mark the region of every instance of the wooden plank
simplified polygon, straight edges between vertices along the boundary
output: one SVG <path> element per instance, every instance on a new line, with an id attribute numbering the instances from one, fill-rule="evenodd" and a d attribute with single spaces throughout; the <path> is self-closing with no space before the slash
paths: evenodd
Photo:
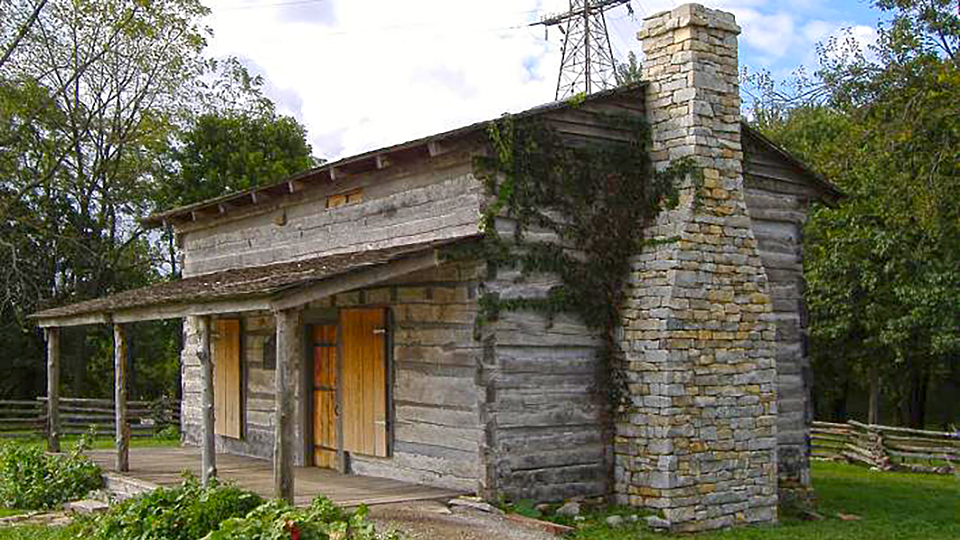
<path id="1" fill-rule="evenodd" d="M 242 382 L 240 362 L 240 321 L 236 319 L 217 319 L 216 324 L 216 329 L 214 371 L 215 387 L 215 430 L 216 434 L 237 439 L 241 438 L 241 386 Z"/>
<path id="2" fill-rule="evenodd" d="M 279 231 L 268 216 L 251 216 L 241 222 L 224 223 L 215 228 L 188 234 L 186 242 L 186 276 L 233 268 L 240 265 L 249 266 L 303 258 L 336 251 L 348 251 L 366 247 L 375 242 L 381 243 L 381 247 L 416 241 L 452 224 L 458 226 L 472 224 L 476 227 L 477 213 L 482 197 L 480 184 L 465 167 L 458 165 L 456 171 L 431 172 L 429 178 L 422 175 L 391 179 L 388 186 L 365 187 L 362 204 L 342 206 L 335 211 L 325 210 L 325 197 L 309 204 L 300 203 L 287 207 L 288 226 Z M 337 189 L 343 194 L 358 183 L 340 185 Z M 421 187 L 429 179 L 433 182 Z"/>
<path id="3" fill-rule="evenodd" d="M 335 392 L 336 422 L 336 446 L 337 450 L 336 461 L 336 470 L 345 475 L 348 471 L 347 455 L 344 449 L 344 426 L 342 410 L 343 406 L 343 332 L 342 325 L 338 324 L 337 327 L 336 340 L 337 344 L 336 353 L 337 357 L 336 366 L 336 376 L 337 384 Z"/>
<path id="4" fill-rule="evenodd" d="M 386 349 L 388 328 L 387 327 L 386 309 L 370 310 L 368 315 L 375 339 L 371 341 L 372 381 L 373 407 L 372 413 L 374 425 L 373 438 L 374 456 L 386 457 L 388 453 L 387 442 L 387 362 Z"/>
<path id="5" fill-rule="evenodd" d="M 116 426 L 115 431 L 116 471 L 121 472 L 129 471 L 129 452 L 130 430 L 127 418 L 127 346 L 125 326 L 121 324 L 113 324 L 114 342 L 115 382 L 115 411 Z"/>
<path id="6" fill-rule="evenodd" d="M 135 322 L 153 320 L 179 319 L 192 316 L 227 314 L 249 311 L 261 311 L 270 309 L 270 299 L 259 297 L 247 299 L 162 305 L 116 311 L 111 314 L 112 320 L 119 323 Z"/>
<path id="7" fill-rule="evenodd" d="M 281 297 L 273 302 L 274 309 L 282 310 L 304 305 L 314 301 L 340 293 L 364 287 L 418 271 L 437 266 L 441 264 L 434 249 L 429 252 L 395 261 L 328 280 L 308 289 L 292 293 L 286 296 Z"/>
<path id="8" fill-rule="evenodd" d="M 85 314 L 57 317 L 37 319 L 37 324 L 40 328 L 63 327 L 68 327 L 103 324 L 110 324 L 111 320 L 108 314 L 104 313 L 93 313 L 91 314 Z"/>
<path id="9" fill-rule="evenodd" d="M 197 329 L 199 336 L 199 348 L 197 353 L 201 368 L 202 389 L 201 393 L 202 421 L 202 444 L 201 479 L 204 486 L 208 485 L 211 480 L 217 476 L 217 470 L 215 444 L 215 397 L 213 367 L 210 338 L 210 318 L 206 316 L 194 318 L 194 325 Z"/>
<path id="10" fill-rule="evenodd" d="M 373 349 L 375 345 L 373 337 L 374 328 L 371 323 L 370 311 L 363 311 L 361 315 L 361 324 L 360 347 L 362 362 L 359 371 L 361 390 L 359 397 L 361 410 L 362 425 L 361 434 L 363 453 L 370 455 L 376 455 L 374 443 L 376 429 L 374 415 L 376 395 L 376 390 L 374 386 L 374 366 L 372 360 L 375 353 Z"/>
<path id="11" fill-rule="evenodd" d="M 48 436 L 47 440 L 49 452 L 60 453 L 60 390 L 60 329 L 56 327 L 45 329 L 47 344 L 47 395 L 48 399 L 47 408 Z"/>

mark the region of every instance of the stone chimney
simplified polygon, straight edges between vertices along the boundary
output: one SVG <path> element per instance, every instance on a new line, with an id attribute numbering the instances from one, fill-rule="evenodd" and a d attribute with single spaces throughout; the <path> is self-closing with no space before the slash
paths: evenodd
<path id="1" fill-rule="evenodd" d="M 777 520 L 777 410 L 774 321 L 766 278 L 746 208 L 743 189 L 738 82 L 737 37 L 740 31 L 732 14 L 690 4 L 647 18 L 639 35 L 645 55 L 644 76 L 649 85 L 646 108 L 653 134 L 653 158 L 659 169 L 680 158 L 691 158 L 701 173 L 683 183 L 679 208 L 663 214 L 645 236 L 660 240 L 635 259 L 623 315 L 623 342 L 632 407 L 617 425 L 615 445 L 615 490 L 620 502 L 660 511 L 672 531 L 689 532 Z"/>

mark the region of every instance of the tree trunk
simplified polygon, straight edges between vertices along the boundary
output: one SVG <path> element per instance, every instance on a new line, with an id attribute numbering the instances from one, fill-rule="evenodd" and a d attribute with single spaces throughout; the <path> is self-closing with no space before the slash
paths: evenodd
<path id="1" fill-rule="evenodd" d="M 876 365 L 872 365 L 869 370 L 869 397 L 868 420 L 868 424 L 875 425 L 880 424 L 880 381 L 879 370 Z"/>
<path id="2" fill-rule="evenodd" d="M 73 355 L 72 371 L 73 373 L 71 389 L 72 397 L 104 397 L 102 396 L 85 395 L 84 389 L 87 388 L 86 379 L 87 360 L 89 353 L 89 348 L 87 344 L 88 328 L 84 327 L 80 327 L 74 334 L 73 338 L 78 340 L 77 352 Z"/>
<path id="3" fill-rule="evenodd" d="M 927 395 L 929 379 L 929 375 L 925 369 L 915 369 L 911 371 L 910 390 L 908 396 L 908 426 L 917 429 L 923 429 L 925 426 L 925 419 Z"/>
<path id="4" fill-rule="evenodd" d="M 847 422 L 847 396 L 849 388 L 849 382 L 844 381 L 840 389 L 840 395 L 834 398 L 832 405 L 833 421 L 840 423 Z"/>

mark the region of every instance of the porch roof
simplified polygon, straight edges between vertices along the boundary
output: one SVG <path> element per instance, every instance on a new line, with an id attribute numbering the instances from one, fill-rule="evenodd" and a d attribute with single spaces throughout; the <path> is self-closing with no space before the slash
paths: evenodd
<path id="1" fill-rule="evenodd" d="M 74 326 L 103 323 L 119 323 L 246 311 L 289 309 L 323 297 L 376 283 L 439 264 L 438 249 L 455 243 L 468 241 L 476 236 L 465 236 L 440 240 L 328 255 L 305 260 L 229 270 L 166 282 L 69 305 L 45 310 L 29 315 L 42 327 Z"/>

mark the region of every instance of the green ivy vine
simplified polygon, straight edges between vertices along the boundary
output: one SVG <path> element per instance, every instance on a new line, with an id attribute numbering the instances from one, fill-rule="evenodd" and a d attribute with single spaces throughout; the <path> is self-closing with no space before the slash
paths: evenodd
<path id="1" fill-rule="evenodd" d="M 644 119 L 633 115 L 592 113 L 595 123 L 620 136 L 614 141 L 597 142 L 562 135 L 544 117 L 504 117 L 488 127 L 490 149 L 487 155 L 476 158 L 475 169 L 489 192 L 491 203 L 483 210 L 481 226 L 484 235 L 474 256 L 486 261 L 494 276 L 499 268 L 519 268 L 522 276 L 545 272 L 559 277 L 560 284 L 543 297 L 503 299 L 493 293 L 481 294 L 479 324 L 495 320 L 504 310 L 537 310 L 551 318 L 558 313 L 574 313 L 604 338 L 605 345 L 598 353 L 605 368 L 597 389 L 607 393 L 614 410 L 623 410 L 627 398 L 626 381 L 620 367 L 622 356 L 616 334 L 632 257 L 638 254 L 649 241 L 643 237 L 644 226 L 653 222 L 661 211 L 677 206 L 680 180 L 695 171 L 691 160 L 678 161 L 662 172 L 655 169 L 650 154 L 650 128 Z M 500 235 L 495 224 L 502 217 L 516 222 L 512 235 Z M 530 229 L 552 232 L 557 241 L 527 239 Z"/>

